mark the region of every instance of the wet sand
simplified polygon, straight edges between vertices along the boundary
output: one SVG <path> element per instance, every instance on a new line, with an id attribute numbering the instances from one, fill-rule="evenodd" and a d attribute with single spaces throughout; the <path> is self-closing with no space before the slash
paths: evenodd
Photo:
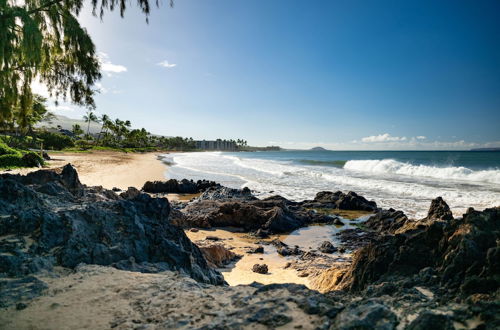
<path id="1" fill-rule="evenodd" d="M 249 284 L 253 282 L 258 282 L 263 284 L 280 283 L 295 283 L 308 285 L 308 279 L 299 277 L 297 271 L 291 268 L 285 269 L 286 264 L 293 259 L 290 257 L 285 257 L 278 255 L 274 246 L 270 245 L 262 245 L 264 248 L 264 253 L 247 254 L 247 249 L 259 246 L 258 241 L 263 241 L 265 240 L 250 237 L 245 233 L 238 232 L 230 228 L 217 228 L 219 229 L 200 230 L 197 232 L 186 231 L 186 235 L 196 244 L 196 241 L 205 240 L 207 236 L 214 236 L 219 238 L 221 243 L 228 247 L 232 247 L 231 251 L 243 257 L 226 268 L 217 269 L 223 274 L 224 278 L 229 285 L 233 286 L 243 284 Z M 252 270 L 253 264 L 264 264 L 268 264 L 269 274 L 263 274 L 254 273 Z M 269 241 L 272 239 L 266 239 L 265 241 Z"/>
<path id="2" fill-rule="evenodd" d="M 253 282 L 258 282 L 263 284 L 280 283 L 293 283 L 302 284 L 312 289 L 320 290 L 323 285 L 322 280 L 317 278 L 327 269 L 331 272 L 330 266 L 344 268 L 346 263 L 351 261 L 351 251 L 337 252 L 330 254 L 323 254 L 316 250 L 323 241 L 330 241 L 335 247 L 340 247 L 341 243 L 336 234 L 342 230 L 351 229 L 358 223 L 366 220 L 367 216 L 365 215 L 351 220 L 342 218 L 345 225 L 341 226 L 331 225 L 312 225 L 298 229 L 288 234 L 273 235 L 266 239 L 260 239 L 241 232 L 236 228 L 199 229 L 197 232 L 185 231 L 186 235 L 196 244 L 197 241 L 206 242 L 207 236 L 216 236 L 219 240 L 213 242 L 222 244 L 241 257 L 238 261 L 231 263 L 227 267 L 218 269 L 230 286 L 249 284 Z M 269 243 L 274 239 L 278 239 L 289 246 L 298 246 L 304 253 L 309 251 L 317 253 L 321 257 L 299 260 L 299 256 L 282 256 L 277 253 L 276 247 Z M 268 274 L 253 273 L 252 268 L 254 264 L 266 264 L 269 270 Z M 264 253 L 246 253 L 251 248 L 255 248 L 260 245 L 264 247 Z M 329 259 L 322 259 L 322 256 Z"/>

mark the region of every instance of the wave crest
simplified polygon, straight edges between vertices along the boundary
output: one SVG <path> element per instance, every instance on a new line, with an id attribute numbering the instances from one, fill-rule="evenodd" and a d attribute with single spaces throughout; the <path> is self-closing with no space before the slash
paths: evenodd
<path id="1" fill-rule="evenodd" d="M 440 167 L 425 165 L 415 165 L 410 163 L 400 162 L 393 159 L 385 159 L 381 160 L 350 160 L 344 165 L 344 169 L 361 172 L 380 173 L 405 175 L 409 176 L 428 177 L 442 179 L 448 179 L 465 181 L 482 182 L 500 184 L 500 170 L 496 169 L 475 171 L 465 167 Z"/>

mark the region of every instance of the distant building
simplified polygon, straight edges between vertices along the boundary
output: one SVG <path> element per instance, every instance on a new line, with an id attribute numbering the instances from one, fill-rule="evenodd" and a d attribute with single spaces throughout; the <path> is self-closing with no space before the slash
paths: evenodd
<path id="1" fill-rule="evenodd" d="M 197 140 L 199 141 L 195 141 L 196 148 L 202 150 L 226 151 L 236 151 L 237 149 L 237 145 L 235 141 L 219 140 L 212 141 L 202 140 Z"/>

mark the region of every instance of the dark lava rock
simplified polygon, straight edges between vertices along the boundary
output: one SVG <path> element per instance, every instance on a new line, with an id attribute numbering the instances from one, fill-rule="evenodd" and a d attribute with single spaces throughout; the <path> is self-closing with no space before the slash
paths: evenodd
<path id="1" fill-rule="evenodd" d="M 120 194 L 120 198 L 121 197 L 125 199 L 133 199 L 140 195 L 141 193 L 139 190 L 134 187 L 129 187 L 126 191 Z"/>
<path id="2" fill-rule="evenodd" d="M 267 274 L 268 272 L 268 266 L 265 264 L 254 264 L 252 268 L 252 271 L 256 273 L 263 274 Z"/>
<path id="3" fill-rule="evenodd" d="M 452 212 L 447 204 L 441 197 L 437 197 L 436 199 L 432 200 L 431 205 L 428 212 L 427 219 L 449 220 L 452 220 L 453 218 Z"/>
<path id="4" fill-rule="evenodd" d="M 129 190 L 125 195 L 126 199 L 100 187 L 86 187 L 81 184 L 75 169 L 70 165 L 66 165 L 61 172 L 43 170 L 31 173 L 26 176 L 4 174 L 0 176 L 0 236 L 0 273 L 15 277 L 20 277 L 43 270 L 49 270 L 54 266 L 74 268 L 80 263 L 104 265 L 111 265 L 121 269 L 154 272 L 169 270 L 178 270 L 201 282 L 217 284 L 224 283 L 222 275 L 208 266 L 201 252 L 185 235 L 183 230 L 169 223 L 170 206 L 168 200 L 161 198 L 153 198 L 148 195 Z M 46 189 L 46 194 L 43 188 L 51 184 L 51 189 Z"/>
<path id="5" fill-rule="evenodd" d="M 331 254 L 329 253 L 333 253 L 337 251 L 337 248 L 334 247 L 332 243 L 328 241 L 324 241 L 320 246 L 318 249 L 321 252 Z"/>
<path id="6" fill-rule="evenodd" d="M 349 330 L 358 329 L 386 329 L 388 330 L 395 329 L 398 323 L 396 315 L 387 307 L 377 302 L 373 301 L 364 302 L 364 301 L 358 305 L 351 305 L 344 309 L 336 318 L 335 329 L 351 329 Z"/>
<path id="7" fill-rule="evenodd" d="M 273 308 L 262 308 L 257 311 L 254 315 L 248 318 L 248 322 L 254 322 L 262 324 L 268 327 L 273 329 L 277 327 L 283 326 L 292 321 L 293 319 L 289 316 L 285 314 L 276 313 Z"/>
<path id="8" fill-rule="evenodd" d="M 142 188 L 142 191 L 150 193 L 178 193 L 193 194 L 201 192 L 209 188 L 218 186 L 218 184 L 214 182 L 202 180 L 195 182 L 192 180 L 183 179 L 179 181 L 175 179 L 171 179 L 167 181 L 147 181 Z"/>
<path id="9" fill-rule="evenodd" d="M 500 264 L 498 243 L 500 239 L 500 207 L 486 209 L 481 212 L 470 210 L 460 219 L 442 220 L 426 218 L 422 221 L 410 221 L 394 235 L 382 236 L 376 241 L 361 249 L 355 253 L 353 265 L 341 281 L 343 287 L 356 291 L 365 288 L 367 284 L 390 280 L 397 278 L 408 279 L 413 275 L 415 280 L 420 282 L 433 278 L 447 289 L 445 294 L 455 297 L 465 297 L 477 293 L 494 293 L 500 286 L 499 270 Z M 427 268 L 433 269 L 434 275 L 429 276 L 423 270 Z"/>
<path id="10" fill-rule="evenodd" d="M 272 244 L 276 247 L 277 251 L 277 253 L 283 256 L 298 255 L 304 254 L 303 253 L 302 249 L 301 251 L 298 246 L 291 247 L 278 239 L 274 239 L 271 243 Z"/>
<path id="11" fill-rule="evenodd" d="M 251 249 L 247 250 L 247 253 L 253 254 L 257 254 L 257 253 L 261 254 L 264 253 L 264 247 L 262 246 L 258 246 L 254 248 L 249 248 Z"/>
<path id="12" fill-rule="evenodd" d="M 309 208 L 328 208 L 348 210 L 373 211 L 377 210 L 377 204 L 373 201 L 369 201 L 362 197 L 351 191 L 346 194 L 340 191 L 334 192 L 326 191 L 322 191 L 317 193 L 313 201 L 305 201 L 302 205 Z"/>
<path id="13" fill-rule="evenodd" d="M 232 226 L 241 228 L 247 231 L 257 230 L 261 229 L 267 234 L 289 232 L 311 223 L 330 223 L 333 218 L 303 208 L 290 201 L 278 196 L 272 196 L 274 197 L 262 200 L 207 200 L 201 199 L 191 203 L 181 210 L 183 217 L 175 217 L 175 224 L 185 228 L 196 227 L 204 228 Z"/>
<path id="14" fill-rule="evenodd" d="M 379 233 L 394 233 L 402 227 L 409 221 L 406 215 L 402 211 L 398 211 L 391 208 L 387 210 L 381 208 L 362 225 L 373 230 Z"/>
<path id="15" fill-rule="evenodd" d="M 421 314 L 405 328 L 408 330 L 451 330 L 455 329 L 452 321 L 449 316 L 441 314 L 437 314 L 427 311 Z"/>
<path id="16" fill-rule="evenodd" d="M 198 200 L 220 200 L 218 201 L 227 200 L 257 200 L 257 198 L 253 196 L 249 188 L 245 187 L 242 189 L 238 189 L 230 188 L 222 186 L 212 186 L 205 190 L 198 198 Z"/>
<path id="17" fill-rule="evenodd" d="M 7 307 L 14 304 L 25 304 L 18 301 L 25 301 L 30 300 L 40 295 L 45 292 L 48 287 L 45 283 L 38 279 L 32 276 L 27 276 L 22 278 L 8 279 L 0 278 L 0 308 Z"/>
<path id="18" fill-rule="evenodd" d="M 423 228 L 427 222 L 435 220 L 451 220 L 453 219 L 451 211 L 448 205 L 441 197 L 437 197 L 436 199 L 432 200 L 428 215 L 423 219 L 418 222 L 410 220 L 407 217 L 403 212 L 392 209 L 384 210 L 380 209 L 364 223 L 364 226 L 377 232 L 380 234 L 394 234 L 407 231 L 408 229 L 412 229 L 416 226 L 420 226 Z"/>
<path id="19" fill-rule="evenodd" d="M 336 234 L 340 239 L 343 243 L 344 247 L 339 249 L 340 252 L 345 252 L 345 246 L 349 249 L 354 250 L 358 249 L 369 244 L 369 243 L 373 242 L 378 235 L 373 232 L 368 232 L 363 230 L 359 228 L 350 228 L 352 229 L 347 229 L 340 232 Z"/>

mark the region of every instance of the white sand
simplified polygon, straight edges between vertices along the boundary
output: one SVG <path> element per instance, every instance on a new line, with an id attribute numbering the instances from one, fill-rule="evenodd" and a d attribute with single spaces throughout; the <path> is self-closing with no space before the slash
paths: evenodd
<path id="1" fill-rule="evenodd" d="M 95 152 L 69 153 L 55 153 L 49 154 L 53 159 L 47 163 L 49 168 L 58 168 L 70 163 L 77 169 L 81 183 L 91 186 L 102 186 L 108 189 L 115 187 L 124 190 L 132 186 L 140 189 L 146 181 L 165 180 L 165 174 L 168 168 L 158 159 L 159 153 L 130 153 L 106 151 L 93 151 Z M 31 168 L 29 169 L 19 169 L 7 172 L 3 171 L 0 173 L 16 173 L 25 174 L 39 169 Z"/>

